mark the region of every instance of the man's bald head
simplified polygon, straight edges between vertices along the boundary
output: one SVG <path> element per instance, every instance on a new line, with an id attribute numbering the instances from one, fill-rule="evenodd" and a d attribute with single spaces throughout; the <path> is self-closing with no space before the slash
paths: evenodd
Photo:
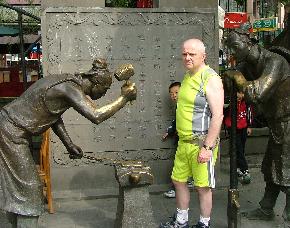
<path id="1" fill-rule="evenodd" d="M 187 40 L 183 43 L 182 52 L 183 62 L 185 67 L 193 73 L 195 73 L 200 69 L 205 66 L 205 58 L 206 56 L 205 51 L 205 47 L 202 41 L 198 39 L 193 38 Z"/>
<path id="2" fill-rule="evenodd" d="M 195 38 L 190 39 L 186 40 L 183 44 L 183 47 L 195 47 L 193 48 L 199 51 L 204 54 L 205 54 L 205 47 L 204 43 L 200 40 Z"/>

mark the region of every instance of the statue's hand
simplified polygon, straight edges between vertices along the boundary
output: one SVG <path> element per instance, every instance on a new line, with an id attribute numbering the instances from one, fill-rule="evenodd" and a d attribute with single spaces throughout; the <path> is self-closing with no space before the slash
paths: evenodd
<path id="1" fill-rule="evenodd" d="M 126 98 L 127 101 L 131 101 L 136 100 L 137 93 L 137 89 L 135 85 L 136 84 L 128 81 L 125 83 L 124 83 L 121 89 L 121 95 Z"/>
<path id="2" fill-rule="evenodd" d="M 241 72 L 234 70 L 228 70 L 224 72 L 225 77 L 234 80 L 235 83 L 238 90 L 239 91 L 240 91 L 244 92 L 245 88 L 247 85 L 248 84 L 247 81 Z"/>
<path id="3" fill-rule="evenodd" d="M 81 148 L 75 145 L 74 145 L 69 148 L 67 148 L 67 149 L 69 153 L 69 158 L 72 159 L 78 159 L 82 158 L 83 154 L 83 152 Z"/>

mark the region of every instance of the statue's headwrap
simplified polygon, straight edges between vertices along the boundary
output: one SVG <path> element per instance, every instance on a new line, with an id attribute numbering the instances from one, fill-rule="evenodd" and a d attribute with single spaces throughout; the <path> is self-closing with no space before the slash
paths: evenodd
<path id="1" fill-rule="evenodd" d="M 89 79 L 93 84 L 96 84 L 107 85 L 109 88 L 112 83 L 112 74 L 108 69 L 106 60 L 101 58 L 98 58 L 94 60 L 92 64 L 92 69 L 87 72 L 83 73 L 83 75 Z"/>
<path id="2" fill-rule="evenodd" d="M 243 24 L 238 28 L 234 29 L 230 32 L 229 36 L 234 33 L 239 34 L 243 41 L 244 41 L 250 44 L 254 44 L 258 43 L 258 39 L 257 38 L 250 30 L 252 27 L 252 25 L 248 22 Z"/>

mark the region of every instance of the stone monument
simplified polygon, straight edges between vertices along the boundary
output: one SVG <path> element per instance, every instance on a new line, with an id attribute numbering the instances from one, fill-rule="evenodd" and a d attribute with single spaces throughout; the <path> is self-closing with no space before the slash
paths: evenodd
<path id="1" fill-rule="evenodd" d="M 99 126 L 95 126 L 72 111 L 65 113 L 64 120 L 69 131 L 74 132 L 73 139 L 83 147 L 86 155 L 110 157 L 116 159 L 139 159 L 148 162 L 156 179 L 154 185 L 167 187 L 173 156 L 175 152 L 173 143 L 160 141 L 164 130 L 173 117 L 174 107 L 168 107 L 168 94 L 167 87 L 172 81 L 181 80 L 184 71 L 179 51 L 183 41 L 194 36 L 203 40 L 206 46 L 209 64 L 218 69 L 218 24 L 216 8 L 197 9 L 199 8 L 177 9 L 162 8 L 144 9 L 98 8 L 93 7 L 49 7 L 44 11 L 42 20 L 44 72 L 45 76 L 56 73 L 70 73 L 87 71 L 94 56 L 99 56 L 107 59 L 110 68 L 115 68 L 117 64 L 129 62 L 133 64 L 135 69 L 139 96 L 136 105 L 129 106 L 125 109 L 123 114 L 120 113 Z M 94 163 L 87 159 L 72 161 L 62 152 L 66 150 L 56 137 L 52 136 L 52 179 L 54 195 L 58 197 L 64 197 L 67 191 L 76 196 L 80 195 L 91 196 L 97 193 L 101 195 L 118 195 L 118 185 L 115 180 L 114 171 L 112 167 Z M 89 181 L 80 183 L 76 177 L 83 174 Z M 59 173 L 68 172 L 65 180 Z M 112 85 L 112 92 L 116 86 Z M 99 176 L 106 176 L 106 178 L 99 178 Z M 103 130 L 100 135 L 100 126 Z M 109 98 L 112 93 L 108 93 Z"/>

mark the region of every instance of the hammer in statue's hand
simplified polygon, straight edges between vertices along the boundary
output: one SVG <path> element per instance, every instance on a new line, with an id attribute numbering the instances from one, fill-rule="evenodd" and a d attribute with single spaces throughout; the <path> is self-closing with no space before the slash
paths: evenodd
<path id="1" fill-rule="evenodd" d="M 114 74 L 115 78 L 119 81 L 126 81 L 127 85 L 128 84 L 128 80 L 134 75 L 134 68 L 132 64 L 123 64 L 119 66 L 117 70 L 116 70 Z"/>

